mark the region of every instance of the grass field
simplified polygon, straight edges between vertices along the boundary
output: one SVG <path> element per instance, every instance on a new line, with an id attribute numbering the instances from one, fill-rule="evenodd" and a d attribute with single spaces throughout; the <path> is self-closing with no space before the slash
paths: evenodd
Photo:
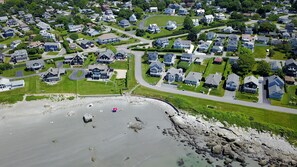
<path id="1" fill-rule="evenodd" d="M 153 85 L 157 84 L 160 80 L 162 78 L 158 77 L 153 77 L 149 75 L 149 69 L 150 65 L 146 62 L 144 62 L 144 58 L 142 58 L 142 75 L 144 80 L 148 83 Z"/>
<path id="2" fill-rule="evenodd" d="M 164 28 L 160 28 L 161 30 L 161 32 L 160 33 L 152 34 L 151 34 L 147 32 L 146 33 L 143 37 L 149 39 L 156 39 L 160 37 L 169 36 L 172 34 L 173 34 L 173 32 L 178 30 L 182 28 L 180 27 L 179 26 L 176 30 L 170 31 Z"/>
<path id="3" fill-rule="evenodd" d="M 25 70 L 26 66 L 24 64 L 24 67 L 19 67 L 8 70 L 3 71 L 3 75 L 2 73 L 1 76 L 6 77 L 14 77 L 16 76 L 16 72 L 18 71 L 22 71 L 24 76 L 34 74 L 37 72 L 33 71 L 29 71 Z M 49 68 L 51 67 L 55 67 L 55 65 L 53 64 L 49 64 L 45 63 L 45 68 L 39 71 L 41 72 L 45 71 Z"/>
<path id="4" fill-rule="evenodd" d="M 273 132 L 279 134 L 287 136 L 292 143 L 296 144 L 297 138 L 297 115 L 277 112 L 249 107 L 226 103 L 219 103 L 215 101 L 208 100 L 185 96 L 157 91 L 147 88 L 140 86 L 134 92 L 134 94 L 143 96 L 147 97 L 151 97 L 164 100 L 172 104 L 176 107 L 187 111 L 193 114 L 200 114 L 204 115 L 209 118 L 214 118 L 222 122 L 226 121 L 230 124 L 235 124 L 242 127 L 250 127 L 255 128 L 259 130 L 268 130 Z M 215 108 L 211 109 L 206 106 L 212 106 Z"/>
<path id="5" fill-rule="evenodd" d="M 208 65 L 203 76 L 206 77 L 210 74 L 221 73 L 223 76 L 225 65 L 226 65 L 226 61 L 223 61 L 222 64 L 213 64 L 213 59 L 210 59 L 208 63 Z"/>
<path id="6" fill-rule="evenodd" d="M 286 107 L 295 108 L 297 109 L 297 96 L 296 94 L 297 86 L 293 85 L 295 86 L 291 85 L 293 86 L 287 86 L 287 90 L 286 93 L 285 93 L 280 101 L 276 100 L 272 100 L 271 98 L 271 104 L 273 105 Z"/>
<path id="7" fill-rule="evenodd" d="M 253 53 L 255 58 L 266 58 L 266 54 L 267 54 L 266 50 L 270 48 L 269 46 L 256 46 L 255 44 L 254 51 Z"/>
<path id="8" fill-rule="evenodd" d="M 17 36 L 13 36 L 15 37 L 8 38 L 0 42 L 0 44 L 4 44 L 9 45 L 12 44 L 10 43 L 16 40 L 22 40 L 24 39 Z M 7 47 L 9 47 L 8 45 Z"/>
<path id="9" fill-rule="evenodd" d="M 31 101 L 44 99 L 48 99 L 50 97 L 46 96 L 41 96 L 29 95 L 31 96 L 26 96 L 25 100 L 27 101 Z"/>
<path id="10" fill-rule="evenodd" d="M 126 61 L 116 61 L 112 63 L 109 65 L 109 66 L 114 69 L 128 69 L 128 62 Z"/>
<path id="11" fill-rule="evenodd" d="M 203 62 L 203 64 L 201 65 L 193 63 L 191 65 L 189 69 L 191 72 L 197 72 L 204 73 L 205 70 L 209 61 L 209 59 L 205 59 Z"/>
<path id="12" fill-rule="evenodd" d="M 247 93 L 238 91 L 236 91 L 236 99 L 245 101 L 254 102 L 258 102 L 258 94 Z"/>
<path id="13" fill-rule="evenodd" d="M 161 26 L 166 26 L 167 22 L 170 21 L 174 21 L 178 24 L 183 24 L 183 23 L 185 16 L 173 16 L 163 15 L 159 15 L 157 16 L 152 16 L 146 19 L 145 22 L 145 26 L 148 27 L 150 23 L 151 24 L 156 24 L 160 27 Z"/>
<path id="14" fill-rule="evenodd" d="M 276 50 L 274 54 L 271 58 L 271 59 L 280 60 L 287 60 L 287 58 L 285 54 L 281 52 L 277 51 Z"/>
<path id="15" fill-rule="evenodd" d="M 60 52 L 50 51 L 52 52 L 47 52 L 47 55 L 58 55 L 59 53 Z"/>

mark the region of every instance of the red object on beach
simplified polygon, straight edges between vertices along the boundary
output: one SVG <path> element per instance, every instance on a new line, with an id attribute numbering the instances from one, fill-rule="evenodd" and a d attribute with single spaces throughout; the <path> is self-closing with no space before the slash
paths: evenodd
<path id="1" fill-rule="evenodd" d="M 117 112 L 118 108 L 114 108 L 113 107 L 112 112 Z"/>

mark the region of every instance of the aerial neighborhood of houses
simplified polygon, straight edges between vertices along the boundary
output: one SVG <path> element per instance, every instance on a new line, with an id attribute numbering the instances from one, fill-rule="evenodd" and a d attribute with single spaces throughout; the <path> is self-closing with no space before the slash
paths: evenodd
<path id="1" fill-rule="evenodd" d="M 41 83 L 53 87 L 70 81 L 77 82 L 108 83 L 118 89 L 119 80 L 127 80 L 128 71 L 136 64 L 130 63 L 130 58 L 141 64 L 141 70 L 143 79 L 151 85 L 192 92 L 234 100 L 241 100 L 272 105 L 297 105 L 296 85 L 297 69 L 297 40 L 296 36 L 297 16 L 291 1 L 286 0 L 280 1 L 277 6 L 271 5 L 268 0 L 258 2 L 251 6 L 242 6 L 242 9 L 235 9 L 227 3 L 212 0 L 200 1 L 181 1 L 180 3 L 152 1 L 108 1 L 100 2 L 91 0 L 83 5 L 55 0 L 49 2 L 44 2 L 43 7 L 37 11 L 16 9 L 8 3 L 1 4 L 2 8 L 8 6 L 7 11 L 0 16 L 1 30 L 0 50 L 0 92 L 7 91 L 17 88 L 25 89 L 30 77 L 38 78 Z M 256 10 L 255 6 L 262 6 Z M 140 57 L 141 62 L 136 61 Z"/>

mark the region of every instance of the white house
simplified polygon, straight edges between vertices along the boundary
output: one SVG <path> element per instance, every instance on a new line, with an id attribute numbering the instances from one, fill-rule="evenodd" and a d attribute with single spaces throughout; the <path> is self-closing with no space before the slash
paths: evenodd
<path id="1" fill-rule="evenodd" d="M 219 20 L 223 20 L 227 18 L 226 17 L 223 13 L 216 13 L 215 15 L 215 19 Z"/>
<path id="2" fill-rule="evenodd" d="M 198 9 L 197 8 L 196 13 L 198 16 L 204 15 L 205 11 L 204 9 Z"/>
<path id="3" fill-rule="evenodd" d="M 150 7 L 149 10 L 151 12 L 158 12 L 158 8 L 156 7 Z"/>
<path id="4" fill-rule="evenodd" d="M 166 25 L 166 29 L 169 30 L 175 30 L 177 27 L 177 25 L 175 21 L 171 21 L 169 20 Z"/>
<path id="5" fill-rule="evenodd" d="M 204 22 L 208 24 L 212 23 L 214 20 L 214 16 L 212 15 L 205 15 L 203 19 Z"/>
<path id="6" fill-rule="evenodd" d="M 24 80 L 22 80 L 10 81 L 9 79 L 5 78 L 1 78 L 0 81 L 0 92 L 6 91 L 18 88 L 21 88 L 25 86 L 25 84 Z"/>

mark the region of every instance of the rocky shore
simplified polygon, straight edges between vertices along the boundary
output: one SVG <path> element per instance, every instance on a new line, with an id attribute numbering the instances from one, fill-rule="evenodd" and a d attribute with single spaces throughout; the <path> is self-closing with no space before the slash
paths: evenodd
<path id="1" fill-rule="evenodd" d="M 225 163 L 220 166 L 232 166 L 235 164 L 239 164 L 242 166 L 256 166 L 254 165 L 263 166 L 297 166 L 297 150 L 292 146 L 283 138 L 267 133 L 260 133 L 253 129 L 244 129 L 233 126 L 227 126 L 219 122 L 211 120 L 206 120 L 201 117 L 196 117 L 188 115 L 182 112 L 176 112 L 172 110 L 168 110 L 166 113 L 173 124 L 172 128 L 163 129 L 163 134 L 166 135 L 171 136 L 185 145 L 192 148 L 198 154 L 202 154 L 210 165 L 216 161 L 221 161 Z"/>

